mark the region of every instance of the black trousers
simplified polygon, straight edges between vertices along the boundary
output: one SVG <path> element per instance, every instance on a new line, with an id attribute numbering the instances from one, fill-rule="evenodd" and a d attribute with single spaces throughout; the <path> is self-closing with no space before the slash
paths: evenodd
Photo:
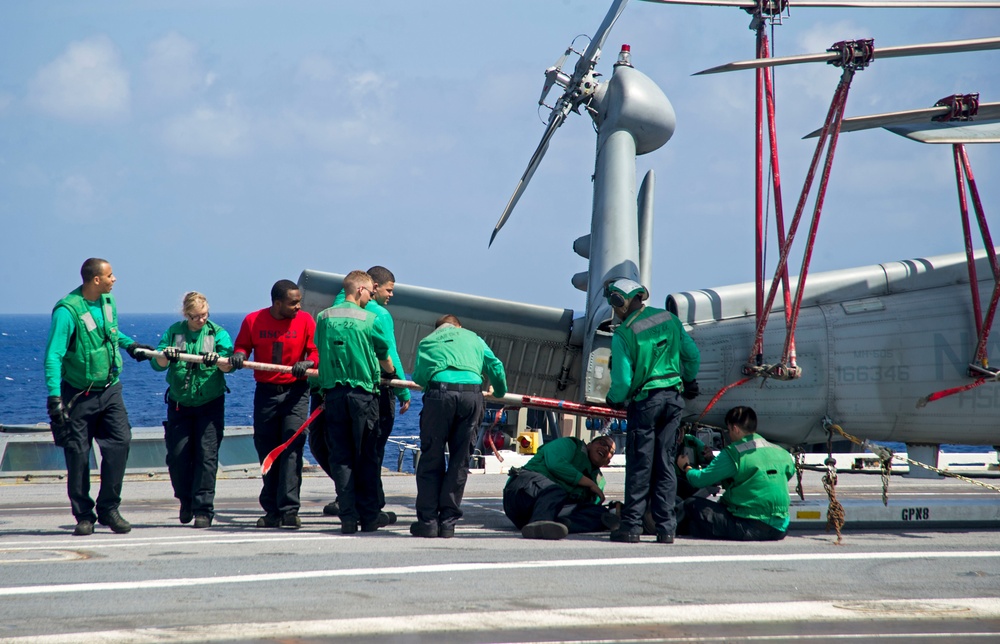
<path id="1" fill-rule="evenodd" d="M 396 407 L 396 400 L 391 389 L 380 387 L 378 402 L 379 413 L 378 418 L 377 460 L 379 464 L 378 490 L 379 506 L 381 510 L 385 505 L 385 500 L 381 477 L 381 470 L 384 460 L 385 449 L 393 429 Z M 327 445 L 325 413 L 320 415 L 312 423 L 309 434 L 309 449 L 320 466 L 327 475 L 333 478 L 329 464 L 329 449 Z M 323 397 L 318 393 L 312 393 L 310 409 L 314 411 L 323 401 Z"/>
<path id="2" fill-rule="evenodd" d="M 310 426 L 308 441 L 311 453 L 323 471 L 332 479 L 332 475 L 329 463 L 329 449 L 327 445 L 326 415 L 325 411 L 314 419 Z M 318 392 L 312 392 L 310 396 L 310 412 L 314 412 L 324 401 L 324 396 Z"/>
<path id="3" fill-rule="evenodd" d="M 783 539 L 786 533 L 758 520 L 738 517 L 732 514 L 725 505 L 700 497 L 690 497 L 683 502 L 684 516 L 678 527 L 679 534 L 686 534 L 696 538 L 745 541 L 770 541 Z"/>
<path id="4" fill-rule="evenodd" d="M 506 515 L 519 530 L 529 523 L 537 521 L 554 521 L 558 519 L 567 525 L 570 533 L 598 532 L 607 530 L 600 519 L 607 510 L 603 505 L 587 502 L 576 503 L 569 501 L 569 494 L 555 482 L 539 473 L 525 470 L 520 470 L 508 480 L 503 493 L 503 507 Z M 572 506 L 569 514 L 559 517 L 566 505 Z"/>
<path id="5" fill-rule="evenodd" d="M 308 384 L 303 380 L 287 385 L 274 385 L 266 383 L 257 383 L 254 398 L 254 443 L 261 464 L 271 451 L 289 439 L 308 418 Z M 301 477 L 305 436 L 301 436 L 279 456 L 264 479 L 258 502 L 267 514 L 280 515 L 291 512 L 297 513 L 300 506 Z"/>
<path id="6" fill-rule="evenodd" d="M 325 400 L 326 410 L 327 446 L 329 450 L 329 466 L 336 488 L 341 520 L 359 521 L 363 526 L 376 523 L 380 508 L 378 490 L 381 465 L 377 460 L 378 404 L 376 395 L 362 389 L 345 386 L 337 386 L 327 392 Z"/>
<path id="7" fill-rule="evenodd" d="M 424 394 L 420 419 L 420 432 L 421 454 L 416 471 L 417 496 L 415 505 L 417 518 L 422 523 L 454 526 L 463 514 L 460 508 L 468 475 L 470 455 L 478 426 L 482 419 L 484 404 L 482 393 L 477 391 L 459 392 L 431 388 Z M 447 446 L 448 458 L 444 455 Z"/>
<path id="8" fill-rule="evenodd" d="M 379 410 L 378 423 L 379 432 L 376 446 L 377 450 L 377 461 L 379 465 L 378 488 L 379 509 L 386 505 L 381 476 L 381 469 L 384 463 L 385 450 L 388 441 L 393 430 L 396 411 L 396 399 L 391 389 L 386 387 L 379 387 L 378 406 Z"/>
<path id="9" fill-rule="evenodd" d="M 624 507 L 621 519 L 622 529 L 642 533 L 642 518 L 649 504 L 657 533 L 664 534 L 676 534 L 676 522 L 674 510 L 677 482 L 674 464 L 677 442 L 677 433 L 683 409 L 683 401 L 679 392 L 673 389 L 659 389 L 652 392 L 643 400 L 630 403 L 627 410 L 628 432 L 628 441 L 626 449 L 626 470 Z"/>
<path id="10" fill-rule="evenodd" d="M 67 471 L 67 489 L 72 511 L 77 520 L 93 521 L 120 507 L 121 493 L 131 440 L 131 427 L 122 396 L 122 387 L 120 382 L 101 390 L 92 389 L 86 393 L 64 382 L 61 386 L 62 399 L 68 403 L 73 401 L 69 411 L 68 436 L 64 448 Z M 90 462 L 94 440 L 101 452 L 100 477 L 100 488 L 96 504 L 90 495 Z"/>
<path id="11" fill-rule="evenodd" d="M 199 406 L 185 406 L 169 399 L 167 405 L 167 421 L 165 425 L 166 460 L 175 497 L 180 501 L 181 508 L 190 510 L 193 514 L 213 517 L 219 449 L 223 438 L 225 405 L 225 395 Z"/>

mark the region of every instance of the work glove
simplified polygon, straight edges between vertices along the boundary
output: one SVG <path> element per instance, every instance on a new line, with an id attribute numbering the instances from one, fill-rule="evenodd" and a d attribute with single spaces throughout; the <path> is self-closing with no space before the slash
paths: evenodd
<path id="1" fill-rule="evenodd" d="M 63 425 L 69 422 L 68 410 L 64 406 L 61 396 L 49 396 L 47 400 L 47 410 L 52 424 L 57 425 Z"/>
<path id="2" fill-rule="evenodd" d="M 214 352 L 204 352 L 200 354 L 202 356 L 203 360 L 202 364 L 206 367 L 212 367 L 216 365 L 220 357 L 218 353 Z"/>
<path id="3" fill-rule="evenodd" d="M 51 421 L 50 426 L 52 432 L 54 444 L 58 447 L 65 447 L 68 441 L 70 431 L 68 410 L 66 409 L 60 396 L 49 396 L 47 400 L 47 410 Z"/>
<path id="4" fill-rule="evenodd" d="M 314 366 L 314 362 L 310 360 L 297 361 L 292 367 L 291 374 L 298 379 L 303 378 L 306 374 L 306 370 L 311 368 Z"/>
<path id="5" fill-rule="evenodd" d="M 623 402 L 613 402 L 607 399 L 606 398 L 605 404 L 609 407 L 614 410 L 622 410 L 626 408 L 626 404 Z"/>
<path id="6" fill-rule="evenodd" d="M 144 344 L 134 343 L 127 347 L 126 351 L 129 356 L 138 362 L 149 360 L 148 356 L 144 354 L 140 354 L 135 351 L 138 349 L 142 349 L 150 351 L 155 351 L 154 347 Z"/>
<path id="7" fill-rule="evenodd" d="M 231 355 L 228 359 L 230 364 L 233 370 L 237 370 L 242 369 L 244 365 L 244 361 L 246 357 L 243 353 L 238 352 Z"/>
<path id="8" fill-rule="evenodd" d="M 687 400 L 694 400 L 700 393 L 700 389 L 696 379 L 691 379 L 693 380 L 683 382 L 683 386 L 682 397 Z"/>
<path id="9" fill-rule="evenodd" d="M 162 352 L 164 357 L 171 363 L 176 363 L 179 359 L 180 349 L 174 346 L 169 346 L 164 348 Z"/>

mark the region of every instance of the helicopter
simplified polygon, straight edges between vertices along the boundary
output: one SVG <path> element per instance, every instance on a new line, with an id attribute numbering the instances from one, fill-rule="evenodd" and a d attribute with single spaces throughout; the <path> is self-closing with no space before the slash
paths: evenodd
<path id="1" fill-rule="evenodd" d="M 769 293 L 759 257 L 755 282 L 669 293 L 662 304 L 682 320 L 701 351 L 701 397 L 688 403 L 684 417 L 691 422 L 720 425 L 726 409 L 736 404 L 752 405 L 763 419 L 760 433 L 787 446 L 829 441 L 832 424 L 870 440 L 906 442 L 910 451 L 931 462 L 940 443 L 994 445 L 1000 428 L 1000 382 L 987 357 L 1000 351 L 995 317 L 986 319 L 972 301 L 993 302 L 998 281 L 993 245 L 978 251 L 908 259 L 837 270 L 789 275 L 786 256 L 779 259 Z M 602 404 L 609 384 L 610 339 L 615 321 L 603 293 L 609 279 L 628 278 L 650 286 L 655 249 L 652 233 L 656 176 L 651 169 L 638 181 L 636 158 L 655 152 L 670 141 L 676 126 L 674 108 L 664 92 L 634 65 L 632 48 L 623 44 L 609 78 L 602 79 L 596 69 L 611 29 L 621 17 L 628 0 L 616 0 L 582 52 L 571 45 L 545 73 L 540 105 L 548 114 L 545 132 L 493 230 L 488 246 L 496 243 L 560 128 L 573 113 L 590 116 L 597 136 L 590 231 L 573 242 L 573 250 L 587 261 L 587 269 L 572 276 L 572 284 L 586 295 L 585 311 L 538 306 L 397 283 L 392 308 L 403 367 L 411 366 L 417 342 L 433 329 L 434 319 L 445 312 L 456 314 L 466 326 L 483 337 L 507 367 L 509 390 L 593 404 Z M 304 308 L 315 313 L 329 305 L 344 276 L 306 269 L 300 277 Z M 681 1 L 676 4 L 717 4 L 751 11 L 758 36 L 758 60 L 770 58 L 760 44 L 760 26 L 787 9 L 789 3 Z M 981 39 L 989 43 L 954 45 L 954 52 L 998 47 L 998 39 Z M 789 229 L 779 222 L 779 248 L 790 251 Z M 563 90 L 550 106 L 546 101 L 555 86 Z M 996 8 L 1000 3 L 969 2 L 971 7 Z M 842 105 L 836 113 L 838 133 L 844 118 Z M 758 153 L 758 178 L 770 173 L 763 171 Z M 759 178 L 757 203 L 765 189 Z"/>

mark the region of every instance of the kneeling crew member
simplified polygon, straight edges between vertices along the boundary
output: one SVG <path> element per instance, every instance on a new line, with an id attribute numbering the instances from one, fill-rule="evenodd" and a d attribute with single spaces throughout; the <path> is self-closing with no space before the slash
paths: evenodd
<path id="1" fill-rule="evenodd" d="M 603 505 L 605 480 L 599 468 L 608 466 L 615 451 L 615 444 L 611 436 L 599 436 L 588 444 L 575 437 L 564 437 L 545 443 L 522 469 L 512 468 L 503 495 L 504 512 L 526 538 L 557 540 L 571 533 L 599 532 L 617 527 L 618 517 Z M 560 511 L 568 504 L 574 504 L 568 515 L 560 517 Z"/>
<path id="2" fill-rule="evenodd" d="M 757 418 L 753 408 L 741 406 L 730 409 L 725 419 L 731 441 L 705 469 L 694 469 L 685 454 L 677 457 L 677 465 L 684 471 L 687 481 L 697 488 L 721 483 L 727 488 L 719 503 L 695 496 L 684 501 L 684 517 L 678 529 L 679 533 L 698 538 L 747 541 L 779 540 L 784 539 L 789 521 L 789 503 L 788 482 L 795 473 L 794 459 L 786 450 L 769 442 L 756 433 Z"/>

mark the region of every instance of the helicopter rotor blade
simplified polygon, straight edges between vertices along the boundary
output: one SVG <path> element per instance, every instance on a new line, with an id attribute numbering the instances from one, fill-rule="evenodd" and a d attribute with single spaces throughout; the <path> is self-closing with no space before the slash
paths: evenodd
<path id="1" fill-rule="evenodd" d="M 562 112 L 553 112 L 554 117 L 550 122 L 526 169 L 518 183 L 509 201 L 495 227 L 490 239 L 488 246 L 491 246 L 497 235 L 508 219 L 545 154 L 553 134 L 566 118 Z"/>
<path id="2" fill-rule="evenodd" d="M 611 29 L 617 21 L 623 12 L 627 4 L 628 0 L 616 0 L 610 8 L 602 23 L 591 40 L 590 44 L 578 62 L 574 79 L 581 71 L 581 67 L 586 65 L 590 68 L 580 75 L 585 75 L 595 67 L 604 44 Z"/>
<path id="3" fill-rule="evenodd" d="M 791 0 L 787 3 L 794 8 L 879 8 L 937 9 L 978 8 L 1000 8 L 1000 3 L 992 0 L 801 0 Z M 642 0 L 651 3 L 675 5 L 716 6 L 733 7 L 751 11 L 757 8 L 757 3 L 751 0 Z M 771 0 L 768 11 L 776 11 L 780 6 L 777 0 Z"/>
<path id="4" fill-rule="evenodd" d="M 816 9 L 828 8 L 833 9 L 995 9 L 1000 9 L 1000 3 L 993 0 L 801 0 L 789 0 L 788 5 L 797 9 L 805 7 Z M 706 7 L 733 7 L 753 12 L 757 7 L 757 3 L 752 0 L 642 0 L 655 4 L 671 4 L 692 5 Z M 776 13 L 784 9 L 779 0 L 770 0 L 765 7 L 765 13 Z"/>
<path id="5" fill-rule="evenodd" d="M 933 123 L 935 119 L 947 115 L 952 109 L 947 106 L 936 106 L 929 108 L 924 108 L 877 114 L 843 119 L 841 128 L 841 132 L 848 132 L 887 127 L 897 125 L 910 124 Z M 974 124 L 978 121 L 983 121 L 1000 119 L 1000 103 L 980 103 L 976 117 L 967 123 Z M 820 128 L 804 136 L 803 138 L 814 138 L 822 132 Z"/>
<path id="6" fill-rule="evenodd" d="M 516 188 L 494 229 L 489 242 L 490 247 L 500 230 L 506 223 L 546 152 L 553 135 L 566 119 L 570 111 L 578 110 L 580 105 L 588 101 L 592 95 L 596 83 L 591 79 L 601 53 L 601 49 L 611 29 L 623 12 L 629 0 L 615 0 L 585 51 L 577 62 L 572 76 L 566 84 L 564 93 L 560 97 L 551 111 L 547 128 Z M 552 75 L 546 72 L 546 85 L 550 84 L 556 76 L 557 71 L 562 65 L 558 61 L 556 67 L 550 68 Z M 543 90 L 542 99 L 547 95 L 548 86 Z"/>
<path id="7" fill-rule="evenodd" d="M 875 49 L 875 59 L 879 59 L 936 54 L 955 53 L 1000 49 L 1000 37 L 975 39 L 880 48 Z M 804 63 L 834 61 L 842 56 L 837 52 L 823 52 L 825 53 L 808 54 L 733 62 L 701 71 L 693 75 L 701 75 Z"/>

